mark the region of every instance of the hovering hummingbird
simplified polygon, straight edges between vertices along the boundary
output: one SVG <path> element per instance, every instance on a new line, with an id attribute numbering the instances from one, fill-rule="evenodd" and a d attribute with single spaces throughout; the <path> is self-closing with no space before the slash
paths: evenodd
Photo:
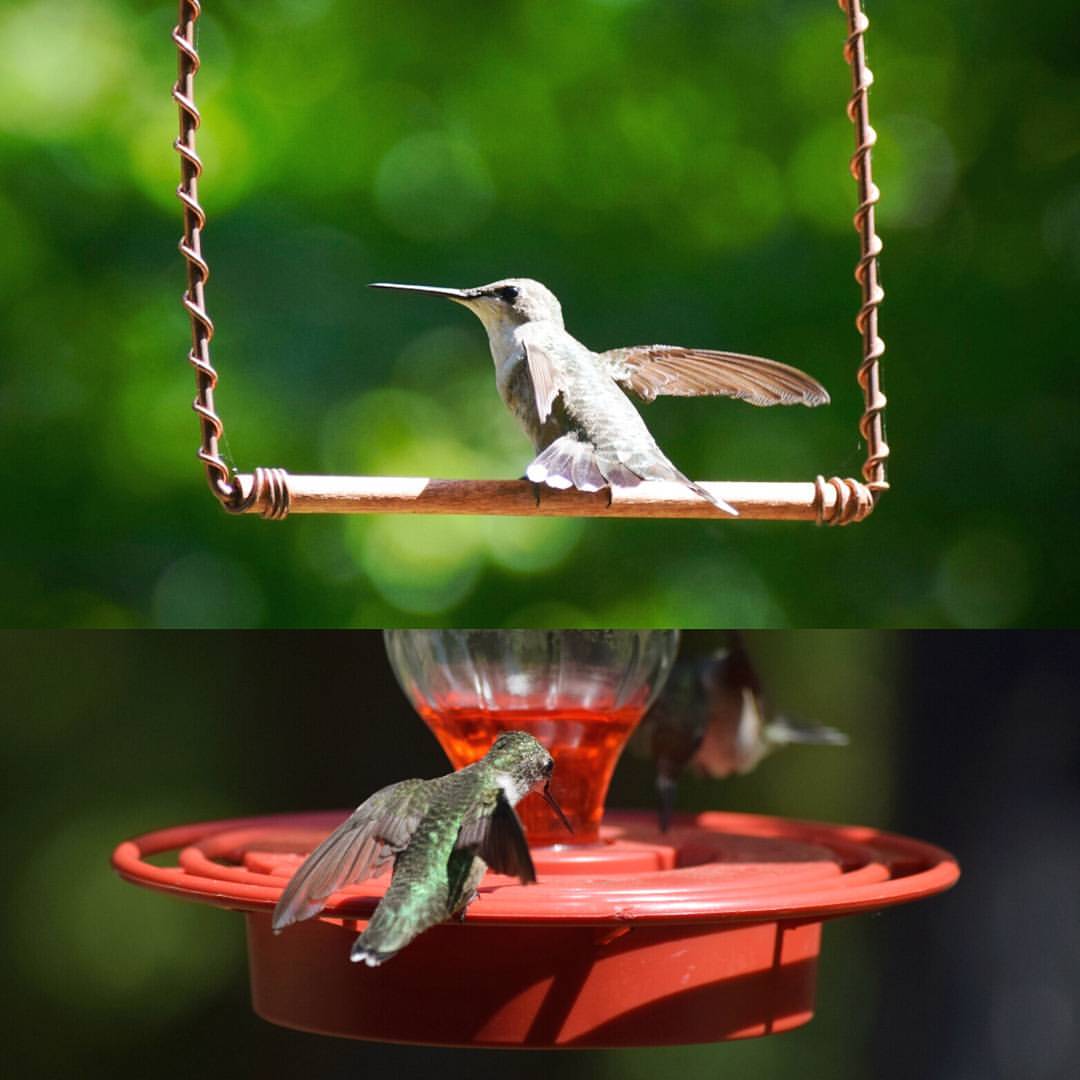
<path id="1" fill-rule="evenodd" d="M 508 278 L 468 290 L 376 282 L 371 286 L 441 296 L 468 307 L 482 321 L 488 335 L 500 395 L 534 444 L 537 455 L 526 470 L 527 480 L 559 489 L 574 488 L 585 491 L 635 486 L 643 480 L 677 481 L 734 517 L 738 511 L 681 473 L 662 452 L 623 390 L 649 402 L 660 394 L 681 396 L 726 395 L 760 406 L 800 403 L 811 407 L 829 402 L 829 393 L 815 380 L 795 368 L 771 360 L 732 353 L 653 344 L 595 353 L 566 332 L 559 300 L 543 285 L 531 279 Z"/>
<path id="2" fill-rule="evenodd" d="M 274 932 L 320 913 L 330 895 L 344 886 L 378 876 L 392 862 L 392 880 L 364 931 L 354 942 L 349 959 L 375 967 L 393 956 L 422 932 L 454 915 L 462 918 L 486 869 L 518 878 L 524 884 L 536 882 L 536 875 L 523 828 L 513 808 L 527 793 L 537 789 L 571 832 L 570 824 L 549 789 L 555 760 L 537 740 L 523 731 L 501 732 L 484 758 L 451 774 L 430 780 L 408 779 L 383 788 L 366 800 L 304 860 L 289 882 L 275 908 L 271 924 Z"/>
<path id="3" fill-rule="evenodd" d="M 662 693 L 635 733 L 634 748 L 641 755 L 655 759 L 660 831 L 666 831 L 670 823 L 679 777 L 688 766 L 698 773 L 717 778 L 750 772 L 773 751 L 790 744 L 847 745 L 848 737 L 838 729 L 770 714 L 765 705 L 761 684 L 739 633 L 732 633 L 729 646 L 709 656 L 677 660 Z"/>

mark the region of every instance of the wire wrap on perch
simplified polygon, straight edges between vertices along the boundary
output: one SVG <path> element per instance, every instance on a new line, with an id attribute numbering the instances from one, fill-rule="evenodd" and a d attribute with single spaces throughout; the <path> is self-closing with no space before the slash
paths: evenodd
<path id="1" fill-rule="evenodd" d="M 282 520 L 290 513 L 397 513 L 729 518 L 711 504 L 676 484 L 654 482 L 598 493 L 544 489 L 542 494 L 525 480 L 481 481 L 410 478 L 312 476 L 290 475 L 284 469 L 259 467 L 247 475 L 230 469 L 219 452 L 225 429 L 213 401 L 218 375 L 211 361 L 210 345 L 215 329 L 206 307 L 205 288 L 211 274 L 201 246 L 207 218 L 198 198 L 198 181 L 203 169 L 195 141 L 201 118 L 195 100 L 195 79 L 201 65 L 196 43 L 197 22 L 202 12 L 201 0 L 179 0 L 179 22 L 171 34 L 178 52 L 178 78 L 172 93 L 179 109 L 179 135 L 173 144 L 181 163 L 181 181 L 176 193 L 183 206 L 184 232 L 178 245 L 187 265 L 187 285 L 182 300 L 191 322 L 192 346 L 187 358 L 195 370 L 197 392 L 193 407 L 199 417 L 202 436 L 198 454 L 212 492 L 230 513 L 256 513 L 267 519 Z M 738 509 L 743 520 L 807 520 L 822 524 L 846 524 L 867 518 L 880 494 L 888 489 L 885 466 L 890 452 L 884 437 L 885 396 L 881 386 L 880 360 L 886 348 L 878 333 L 878 311 L 884 295 L 879 279 L 878 258 L 883 246 L 875 228 L 875 208 L 881 194 L 872 179 L 871 154 L 877 136 L 869 121 L 868 92 L 874 78 L 865 60 L 865 34 L 870 23 L 858 0 L 837 0 L 849 24 L 843 54 L 851 69 L 853 90 L 846 111 L 854 126 L 856 148 L 850 164 L 859 192 L 854 224 L 860 238 L 860 255 L 854 272 L 863 296 L 855 322 L 862 339 L 862 358 L 856 375 L 865 401 L 858 428 L 868 450 L 861 479 L 817 476 L 812 483 L 734 482 L 704 484 Z"/>

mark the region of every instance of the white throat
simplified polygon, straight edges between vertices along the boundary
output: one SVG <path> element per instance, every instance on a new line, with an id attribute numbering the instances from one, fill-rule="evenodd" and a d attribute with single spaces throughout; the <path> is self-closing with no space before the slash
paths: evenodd
<path id="1" fill-rule="evenodd" d="M 495 780 L 502 790 L 511 806 L 515 806 L 532 788 L 522 780 L 518 779 L 507 773 L 498 773 Z"/>
<path id="2" fill-rule="evenodd" d="M 497 371 L 501 371 L 513 355 L 521 350 L 515 332 L 522 323 L 510 314 L 503 305 L 486 300 L 482 300 L 469 306 L 483 324 L 488 336 L 490 349 Z"/>

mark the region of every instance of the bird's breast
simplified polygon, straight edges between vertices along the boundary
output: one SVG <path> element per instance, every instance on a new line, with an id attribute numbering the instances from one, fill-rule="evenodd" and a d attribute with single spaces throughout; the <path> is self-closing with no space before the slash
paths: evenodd
<path id="1" fill-rule="evenodd" d="M 526 356 L 524 348 L 519 342 L 517 348 L 498 355 L 492 347 L 493 359 L 495 364 L 496 382 L 500 394 L 508 405 L 510 396 L 519 392 L 518 388 L 522 377 L 528 378 Z"/>
<path id="2" fill-rule="evenodd" d="M 497 374 L 514 361 L 514 359 L 523 355 L 523 346 L 517 335 L 518 327 L 505 321 L 487 327 L 489 346 Z"/>

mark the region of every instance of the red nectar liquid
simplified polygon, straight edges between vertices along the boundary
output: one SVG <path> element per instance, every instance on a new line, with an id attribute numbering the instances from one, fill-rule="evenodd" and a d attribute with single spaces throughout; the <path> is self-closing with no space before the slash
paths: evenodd
<path id="1" fill-rule="evenodd" d="M 504 710 L 447 707 L 440 710 L 420 709 L 423 719 L 433 731 L 455 768 L 462 768 L 483 756 L 501 731 L 520 730 L 530 733 L 550 749 L 556 763 L 550 788 L 575 830 L 571 835 L 540 796 L 532 793 L 520 801 L 516 809 L 532 845 L 595 842 L 611 777 L 623 747 L 642 714 L 642 706 L 637 704 L 611 711 L 574 708 L 529 707 L 527 703 L 513 699 Z"/>

